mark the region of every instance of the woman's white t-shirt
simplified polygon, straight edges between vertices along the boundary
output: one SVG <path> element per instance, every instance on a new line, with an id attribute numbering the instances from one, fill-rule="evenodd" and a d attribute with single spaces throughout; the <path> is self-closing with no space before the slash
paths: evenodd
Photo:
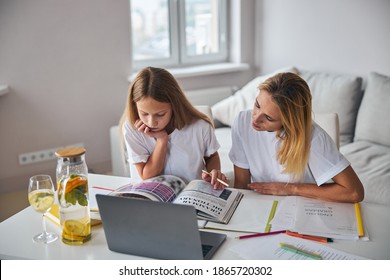
<path id="1" fill-rule="evenodd" d="M 257 131 L 252 128 L 252 120 L 251 116 L 252 110 L 240 112 L 233 123 L 232 130 L 232 147 L 229 154 L 229 157 L 235 166 L 245 169 L 249 169 L 252 182 L 298 182 L 288 174 L 282 174 L 283 166 L 277 161 L 277 152 L 280 140 L 276 136 L 276 132 Z M 350 165 L 349 161 L 339 152 L 336 145 L 329 135 L 318 125 L 313 122 L 312 138 L 309 159 L 303 178 L 298 181 L 301 183 L 311 183 L 321 185 L 330 180 Z"/>
<path id="2" fill-rule="evenodd" d="M 220 146 L 215 136 L 214 129 L 210 124 L 203 120 L 199 119 L 193 123 L 184 127 L 180 130 L 176 129 L 169 135 L 167 155 L 163 174 L 168 175 L 174 175 L 179 177 L 188 182 L 195 179 L 201 179 L 202 169 L 205 169 L 204 157 L 208 157 L 218 151 Z M 134 128 L 126 121 L 123 126 L 123 131 L 124 139 L 128 155 L 128 160 L 129 164 L 134 164 L 142 162 L 147 162 L 155 147 L 156 141 L 154 138 L 148 136 Z"/>

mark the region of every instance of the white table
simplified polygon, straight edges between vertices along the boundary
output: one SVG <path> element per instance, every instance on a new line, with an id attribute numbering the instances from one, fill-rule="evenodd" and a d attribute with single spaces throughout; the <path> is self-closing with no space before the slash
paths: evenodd
<path id="1" fill-rule="evenodd" d="M 108 249 L 104 233 L 102 226 L 92 227 L 92 240 L 83 245 L 79 246 L 72 246 L 64 244 L 59 240 L 53 243 L 46 245 L 36 244 L 32 241 L 32 237 L 36 234 L 42 231 L 41 216 L 30 207 L 27 208 L 14 215 L 0 224 L 0 259 L 64 259 L 68 260 L 77 259 L 85 259 L 89 260 L 98 259 L 112 260 L 135 259 L 143 259 L 145 258 L 113 252 Z M 333 243 L 329 243 L 326 245 L 349 253 L 354 254 L 372 259 L 390 259 L 390 243 L 389 239 L 390 225 L 390 207 L 385 205 L 366 203 L 361 203 L 362 209 L 363 220 L 370 236 L 370 241 L 345 241 L 337 240 Z M 130 178 L 103 175 L 89 174 L 89 186 L 102 186 L 111 188 L 115 188 L 130 182 Z M 215 255 L 213 259 L 239 259 L 239 256 L 228 248 L 241 241 L 233 238 L 239 234 L 230 232 L 225 233 L 229 236 L 222 246 Z M 60 233 L 59 227 L 48 221 L 47 226 L 48 230 Z M 250 191 L 245 191 L 245 197 L 254 196 L 260 195 Z M 268 196 L 270 200 L 276 198 L 272 196 Z"/>

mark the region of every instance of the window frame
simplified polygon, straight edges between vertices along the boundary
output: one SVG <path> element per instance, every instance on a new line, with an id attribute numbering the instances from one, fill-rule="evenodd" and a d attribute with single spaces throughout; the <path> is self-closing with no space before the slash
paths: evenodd
<path id="1" fill-rule="evenodd" d="M 158 67 L 171 68 L 171 67 L 178 68 L 200 65 L 228 62 L 228 51 L 227 47 L 228 37 L 228 15 L 227 0 L 218 0 L 218 12 L 219 16 L 218 20 L 219 28 L 219 51 L 218 53 L 189 56 L 186 53 L 185 15 L 185 0 L 168 0 L 169 33 L 170 43 L 170 58 L 139 60 L 135 60 L 133 56 L 133 46 L 131 46 L 131 58 L 134 70 L 138 70 L 151 65 Z M 131 3 L 130 4 L 130 36 L 132 40 Z"/>

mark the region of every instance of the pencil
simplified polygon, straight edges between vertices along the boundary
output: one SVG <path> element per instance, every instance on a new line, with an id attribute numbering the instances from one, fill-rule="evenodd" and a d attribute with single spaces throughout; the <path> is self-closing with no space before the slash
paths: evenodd
<path id="1" fill-rule="evenodd" d="M 220 179 L 216 178 L 218 179 L 216 180 L 227 187 L 229 187 L 229 184 Z M 211 176 L 211 174 L 205 170 L 202 170 L 202 172 L 210 176 Z"/>
<path id="2" fill-rule="evenodd" d="M 303 250 L 288 244 L 282 243 L 280 243 L 280 247 L 285 250 L 288 251 L 293 252 L 293 253 L 308 257 L 309 258 L 320 260 L 322 259 L 321 255 L 309 252 Z"/>
<path id="3" fill-rule="evenodd" d="M 287 231 L 285 230 L 279 230 L 281 231 L 268 232 L 262 233 L 258 233 L 246 235 L 236 237 L 236 239 L 244 239 L 248 238 L 264 236 L 277 234 L 284 233 Z"/>
<path id="4" fill-rule="evenodd" d="M 362 219 L 361 214 L 359 203 L 355 203 L 356 219 L 357 219 L 358 231 L 359 237 L 365 236 L 364 235 L 364 231 Z"/>
<path id="5" fill-rule="evenodd" d="M 289 231 L 286 231 L 286 234 L 295 237 L 310 240 L 325 243 L 332 242 L 334 241 L 330 238 L 323 237 L 317 236 L 306 235 L 293 232 Z"/>
<path id="6" fill-rule="evenodd" d="M 92 186 L 92 188 L 104 190 L 111 191 L 113 191 L 115 189 L 103 187 L 97 186 Z"/>

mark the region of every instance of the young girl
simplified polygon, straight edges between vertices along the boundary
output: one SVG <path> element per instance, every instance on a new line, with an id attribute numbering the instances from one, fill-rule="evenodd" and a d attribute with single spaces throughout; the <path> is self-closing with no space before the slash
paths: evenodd
<path id="1" fill-rule="evenodd" d="M 227 181 L 225 175 L 220 172 L 220 161 L 218 153 L 219 144 L 216 139 L 212 122 L 206 115 L 196 110 L 185 96 L 177 81 L 168 71 L 159 68 L 147 67 L 140 71 L 130 86 L 126 106 L 120 125 L 128 156 L 129 163 L 135 165 L 140 178 L 146 179 L 163 174 L 178 176 L 188 182 L 192 180 L 201 178 L 212 183 L 217 190 L 225 186 L 216 179 Z M 210 176 L 202 172 L 203 168 L 209 171 Z"/>
<path id="2" fill-rule="evenodd" d="M 295 195 L 332 201 L 349 202 L 358 202 L 364 199 L 364 189 L 358 177 L 348 161 L 338 150 L 336 145 L 324 130 L 312 121 L 312 100 L 310 91 L 306 82 L 296 74 L 290 73 L 280 73 L 268 79 L 259 86 L 259 93 L 255 101 L 253 110 L 240 112 L 232 128 L 232 147 L 229 156 L 234 165 L 235 181 L 234 183 L 236 187 L 252 189 L 261 194 L 282 195 Z"/>

